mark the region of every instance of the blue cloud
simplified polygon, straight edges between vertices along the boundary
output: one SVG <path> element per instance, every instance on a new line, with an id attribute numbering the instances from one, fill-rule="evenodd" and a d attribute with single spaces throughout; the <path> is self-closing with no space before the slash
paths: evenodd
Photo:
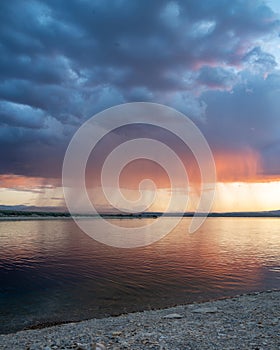
<path id="1" fill-rule="evenodd" d="M 119 103 L 134 101 L 150 101 L 168 104 L 180 110 L 202 125 L 209 140 L 220 139 L 214 143 L 220 147 L 235 147 L 237 143 L 256 148 L 265 156 L 264 145 L 272 141 L 269 153 L 271 159 L 279 122 L 274 111 L 279 108 L 277 97 L 271 97 L 271 93 L 277 94 L 279 83 L 277 61 L 273 55 L 260 46 L 262 42 L 271 40 L 279 35 L 280 27 L 279 17 L 263 1 L 257 0 L 253 3 L 243 0 L 184 1 L 153 1 L 148 3 L 141 1 L 67 1 L 57 0 L 24 2 L 19 0 L 0 2 L 0 121 L 2 137 L 0 143 L 2 149 L 9 147 L 9 155 L 1 153 L 1 173 L 9 172 L 44 175 L 43 167 L 48 167 L 48 159 L 52 157 L 54 164 L 52 174 L 59 176 L 62 156 L 67 143 L 77 127 L 94 113 Z M 267 130 L 266 136 L 253 134 L 250 128 L 254 124 L 257 129 Z"/>

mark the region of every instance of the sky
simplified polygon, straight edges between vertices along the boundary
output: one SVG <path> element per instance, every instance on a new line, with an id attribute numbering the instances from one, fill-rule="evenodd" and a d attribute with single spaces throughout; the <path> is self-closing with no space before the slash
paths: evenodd
<path id="1" fill-rule="evenodd" d="M 61 183 L 61 174 L 63 159 L 68 143 L 80 125 L 96 113 L 121 103 L 140 101 L 160 103 L 170 106 L 187 115 L 200 129 L 209 143 L 215 159 L 217 172 L 217 188 L 213 211 L 248 211 L 280 209 L 280 2 L 276 0 L 235 0 L 141 1 L 117 0 L 113 2 L 104 0 L 61 1 L 57 0 L 42 1 L 2 0 L 0 7 L 0 205 L 28 205 L 60 207 L 64 205 Z M 168 196 L 168 182 L 163 174 L 152 166 L 144 168 L 143 175 L 156 174 L 159 186 L 159 198 L 152 209 L 160 211 Z M 133 193 L 134 185 L 129 179 L 137 177 L 140 168 L 136 167 L 123 183 L 124 191 Z M 95 192 L 94 199 L 102 208 L 107 206 Z M 178 211 L 185 199 L 178 193 Z"/>

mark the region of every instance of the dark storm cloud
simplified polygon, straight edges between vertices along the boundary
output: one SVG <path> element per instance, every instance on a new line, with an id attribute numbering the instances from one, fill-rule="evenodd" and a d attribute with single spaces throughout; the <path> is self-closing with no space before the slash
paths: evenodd
<path id="1" fill-rule="evenodd" d="M 238 81 L 237 77 L 235 73 L 232 69 L 226 69 L 219 67 L 211 67 L 205 66 L 200 69 L 197 81 L 200 84 L 205 85 L 210 88 L 217 89 L 221 89 L 223 90 L 231 88 Z"/>
<path id="2" fill-rule="evenodd" d="M 1 126 L 7 125 L 19 127 L 31 128 L 38 129 L 44 126 L 44 113 L 40 110 L 36 110 L 27 105 L 22 104 L 15 104 L 10 102 L 4 101 L 0 101 L 0 120 Z"/>
<path id="3" fill-rule="evenodd" d="M 251 70 L 256 73 L 262 73 L 266 75 L 267 73 L 272 71 L 277 65 L 276 61 L 273 55 L 263 51 L 260 47 L 254 47 L 254 48 L 244 55 L 244 62 L 248 64 L 248 69 Z"/>
<path id="4" fill-rule="evenodd" d="M 264 140 L 251 136 L 248 118 L 256 118 L 256 124 L 260 129 L 263 124 L 277 123 L 273 112 L 253 107 L 270 88 L 277 96 L 278 76 L 273 72 L 278 68 L 275 58 L 260 47 L 260 41 L 269 40 L 279 32 L 279 21 L 273 11 L 260 0 L 252 2 L 242 0 L 184 1 L 64 1 L 60 0 L 34 1 L 0 1 L 0 78 L 1 173 L 15 173 L 39 176 L 60 176 L 61 160 L 68 141 L 77 127 L 94 113 L 116 104 L 131 101 L 150 101 L 168 104 L 177 108 L 195 120 L 204 121 L 206 135 L 212 141 L 219 125 L 222 136 L 219 142 L 221 147 L 242 143 L 259 149 L 265 154 Z M 272 142 L 268 152 L 271 159 L 273 152 L 274 130 L 272 126 L 268 131 L 267 143 Z M 229 132 L 234 136 L 223 137 L 229 133 L 227 127 L 234 125 Z M 240 132 L 236 125 L 242 126 L 244 132 Z M 277 98 L 272 99 L 278 109 Z"/>
<path id="5" fill-rule="evenodd" d="M 248 74 L 245 81 L 236 85 L 232 91 L 209 91 L 204 93 L 203 98 L 207 105 L 207 122 L 201 125 L 211 144 L 214 149 L 234 150 L 238 152 L 250 148 L 256 150 L 260 154 L 263 167 L 263 172 L 269 174 L 275 174 L 280 172 L 279 154 L 280 138 L 280 120 L 279 116 L 280 106 L 280 73 L 271 74 L 265 79 L 259 76 Z"/>

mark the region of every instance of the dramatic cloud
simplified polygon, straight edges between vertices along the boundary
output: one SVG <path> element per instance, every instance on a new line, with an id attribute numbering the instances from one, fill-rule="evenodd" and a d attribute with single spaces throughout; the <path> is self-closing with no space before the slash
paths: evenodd
<path id="1" fill-rule="evenodd" d="M 207 105 L 207 122 L 202 126 L 214 150 L 234 151 L 240 153 L 249 149 L 258 153 L 260 157 L 258 175 L 274 175 L 280 172 L 279 154 L 280 138 L 280 120 L 279 116 L 280 106 L 280 73 L 270 74 L 265 80 L 260 76 L 247 74 L 242 83 L 236 85 L 232 91 L 208 91 L 203 94 L 203 98 Z"/>
<path id="2" fill-rule="evenodd" d="M 257 154 L 259 165 L 257 172 L 265 176 L 280 175 L 279 153 L 280 147 L 279 134 L 280 87 L 279 58 L 275 54 L 273 42 L 279 43 L 280 24 L 279 17 L 265 1 L 257 0 L 253 2 L 244 0 L 178 1 L 66 1 L 57 0 L 43 1 L 15 1 L 0 1 L 0 173 L 42 177 L 60 177 L 63 156 L 70 138 L 81 123 L 99 111 L 119 103 L 135 101 L 149 101 L 167 104 L 185 113 L 199 124 L 219 159 L 226 159 L 221 154 L 242 154 Z"/>

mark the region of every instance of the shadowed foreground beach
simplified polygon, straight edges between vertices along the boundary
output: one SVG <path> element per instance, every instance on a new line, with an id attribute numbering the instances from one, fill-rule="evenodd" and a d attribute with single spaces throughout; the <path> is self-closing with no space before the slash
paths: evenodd
<path id="1" fill-rule="evenodd" d="M 55 349 L 168 349 L 266 349 L 280 349 L 280 291 L 268 291 L 266 292 L 254 293 L 221 300 L 179 306 L 162 310 L 148 311 L 101 319 L 94 319 L 77 323 L 66 324 L 42 329 L 21 331 L 14 334 L 0 335 L 0 349 L 20 349 L 29 350 L 42 349 L 46 350 Z"/>

